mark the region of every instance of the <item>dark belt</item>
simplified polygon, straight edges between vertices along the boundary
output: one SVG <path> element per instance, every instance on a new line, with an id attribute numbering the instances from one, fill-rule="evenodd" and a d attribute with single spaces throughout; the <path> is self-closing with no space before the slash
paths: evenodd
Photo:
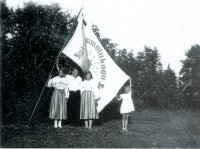
<path id="1" fill-rule="evenodd" d="M 68 92 L 75 93 L 80 92 L 80 90 L 76 90 L 78 91 L 70 91 Z"/>

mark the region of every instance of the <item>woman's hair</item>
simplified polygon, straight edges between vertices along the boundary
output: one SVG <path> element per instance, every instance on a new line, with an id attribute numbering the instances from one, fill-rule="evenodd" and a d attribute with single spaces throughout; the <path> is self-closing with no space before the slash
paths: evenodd
<path id="1" fill-rule="evenodd" d="M 64 73 L 66 73 L 66 69 L 63 67 L 62 67 L 58 70 L 61 71 Z"/>
<path id="2" fill-rule="evenodd" d="M 130 85 L 128 84 L 124 86 L 124 93 L 127 87 L 128 88 L 129 86 L 129 90 L 131 90 L 130 87 Z"/>
<path id="3" fill-rule="evenodd" d="M 71 71 L 77 70 L 78 71 L 79 71 L 77 67 L 72 67 Z"/>
<path id="4" fill-rule="evenodd" d="M 92 73 L 90 71 L 86 71 L 88 72 L 85 72 L 84 78 L 86 79 L 87 74 L 90 74 L 91 76 L 91 80 L 93 78 Z"/>
<path id="5" fill-rule="evenodd" d="M 79 75 L 79 69 L 75 66 L 72 67 L 70 67 L 69 74 L 72 74 L 74 70 L 77 70 Z"/>

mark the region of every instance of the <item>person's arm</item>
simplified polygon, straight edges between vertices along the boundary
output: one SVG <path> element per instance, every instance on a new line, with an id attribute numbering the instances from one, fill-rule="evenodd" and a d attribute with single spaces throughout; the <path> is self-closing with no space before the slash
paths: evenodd
<path id="1" fill-rule="evenodd" d="M 130 92 L 132 95 L 132 78 L 130 78 Z"/>
<path id="2" fill-rule="evenodd" d="M 81 95 L 85 89 L 86 86 L 84 80 L 82 83 L 81 81 L 79 88 L 81 92 Z"/>
<path id="3" fill-rule="evenodd" d="M 123 100 L 122 99 L 121 95 L 120 94 L 118 98 L 117 94 L 116 97 L 117 101 Z"/>
<path id="4" fill-rule="evenodd" d="M 65 96 L 66 102 L 68 102 L 69 96 L 69 90 L 67 86 L 65 89 Z"/>
<path id="5" fill-rule="evenodd" d="M 47 87 L 52 87 L 52 83 L 53 79 L 50 78 L 47 84 Z"/>
<path id="6" fill-rule="evenodd" d="M 77 90 L 81 90 L 82 79 L 83 78 L 79 77 L 79 82 Z"/>
<path id="7" fill-rule="evenodd" d="M 100 100 L 101 97 L 100 92 L 100 91 L 97 86 L 95 86 L 94 91 L 94 97 L 95 95 L 94 99 L 96 100 Z"/>
<path id="8" fill-rule="evenodd" d="M 69 83 L 67 79 L 65 79 L 66 83 L 65 90 L 65 98 L 69 98 Z"/>

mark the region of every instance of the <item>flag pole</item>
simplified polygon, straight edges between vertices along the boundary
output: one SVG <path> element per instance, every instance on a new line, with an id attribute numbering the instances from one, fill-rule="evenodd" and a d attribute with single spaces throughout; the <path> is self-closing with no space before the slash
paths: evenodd
<path id="1" fill-rule="evenodd" d="M 82 6 L 76 18 L 76 20 L 77 20 L 80 14 L 83 9 L 83 6 Z"/>
<path id="2" fill-rule="evenodd" d="M 57 68 L 59 72 L 58 61 L 58 59 L 62 51 L 66 45 L 69 40 L 70 36 L 70 32 L 66 39 L 60 51 L 59 52 L 59 53 L 53 66 L 51 70 L 47 80 L 41 92 L 36 104 L 34 108 L 27 124 L 26 123 L 26 127 L 28 127 L 33 115 L 40 100 L 46 86 L 50 78 L 54 68 L 55 68 L 56 65 Z M 76 18 L 76 20 L 77 20 L 83 8 L 84 7 L 82 7 L 79 12 Z"/>

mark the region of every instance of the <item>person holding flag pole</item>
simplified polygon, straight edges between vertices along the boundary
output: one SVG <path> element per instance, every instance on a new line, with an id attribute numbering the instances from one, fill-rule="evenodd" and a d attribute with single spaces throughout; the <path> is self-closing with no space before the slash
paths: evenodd
<path id="1" fill-rule="evenodd" d="M 48 82 L 55 67 L 56 67 L 58 71 L 58 73 L 60 69 L 58 65 L 58 61 L 59 57 L 61 54 L 63 50 L 67 44 L 70 40 L 71 35 L 69 34 L 66 39 L 60 51 L 59 52 L 59 53 L 55 62 L 50 72 L 47 80 L 45 84 L 46 85 L 44 85 L 39 97 L 33 110 L 27 123 L 25 126 L 25 127 L 29 128 L 29 124 L 35 112 L 39 102 L 41 98 L 46 87 Z M 83 8 L 84 7 L 82 7 L 79 12 L 76 18 L 77 21 L 78 19 L 80 14 Z"/>
<path id="2" fill-rule="evenodd" d="M 49 115 L 49 118 L 54 119 L 54 128 L 58 128 L 56 127 L 62 128 L 62 120 L 66 120 L 67 118 L 67 105 L 66 103 L 69 97 L 68 84 L 68 82 L 66 78 L 64 77 L 65 75 L 64 69 L 60 69 L 59 71 L 59 75 L 53 78 L 48 81 L 47 87 L 53 87 L 54 89 L 54 91 L 51 100 Z"/>
<path id="3" fill-rule="evenodd" d="M 132 93 L 132 85 L 131 80 L 130 78 L 130 83 L 129 85 L 125 85 L 124 89 L 124 93 L 119 95 L 119 98 L 117 95 L 116 97 L 118 101 L 122 100 L 121 106 L 120 108 L 120 112 L 122 115 L 122 131 L 127 131 L 128 121 L 129 116 L 130 112 L 135 111 L 135 110 L 132 98 L 131 99 Z"/>

